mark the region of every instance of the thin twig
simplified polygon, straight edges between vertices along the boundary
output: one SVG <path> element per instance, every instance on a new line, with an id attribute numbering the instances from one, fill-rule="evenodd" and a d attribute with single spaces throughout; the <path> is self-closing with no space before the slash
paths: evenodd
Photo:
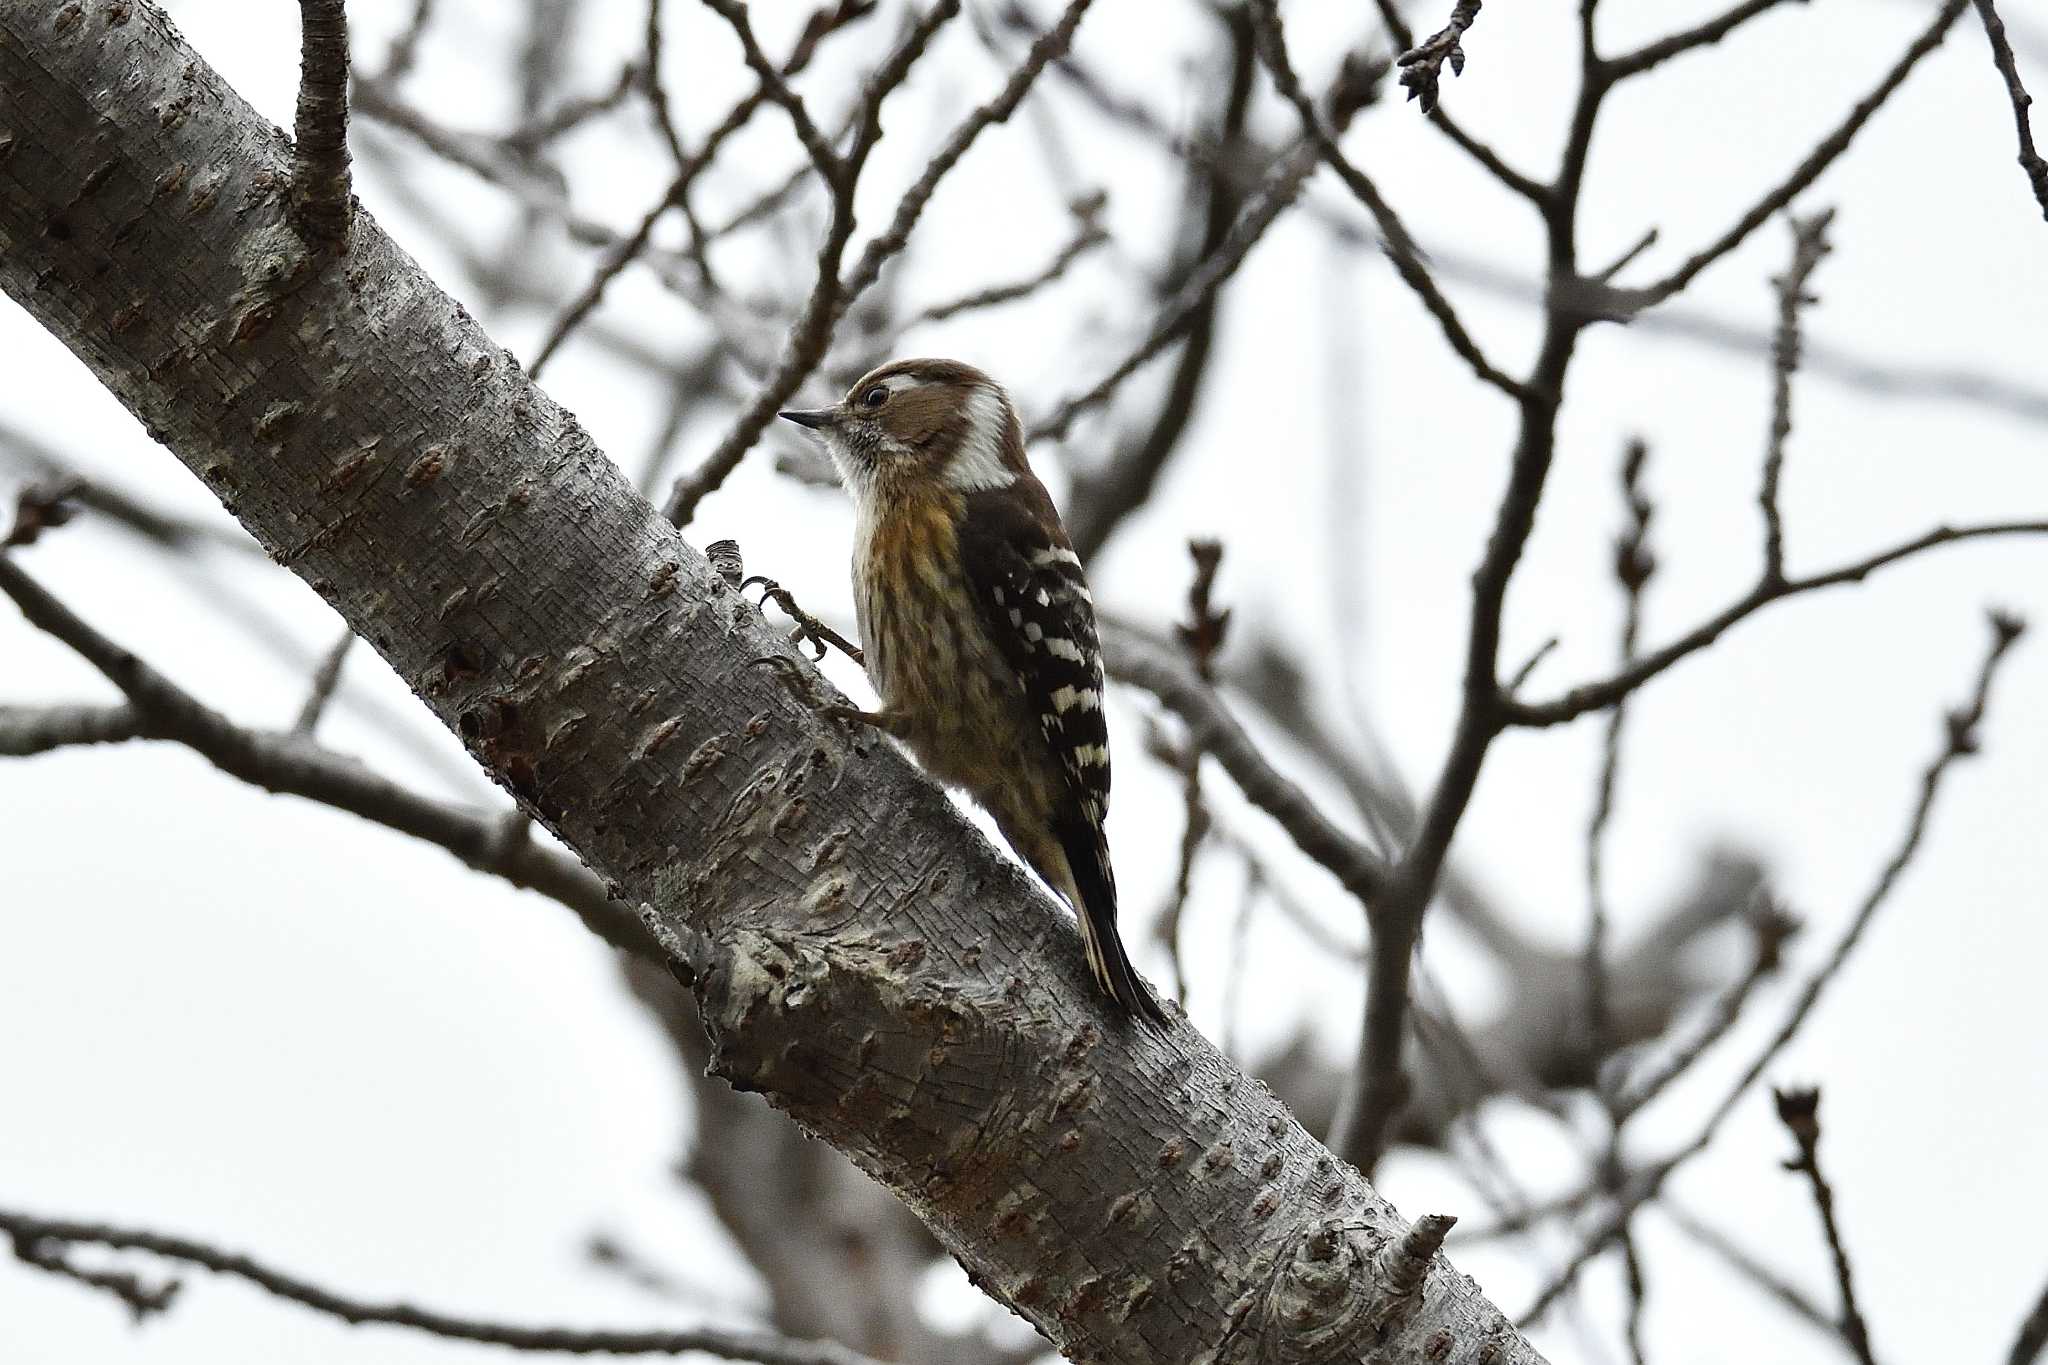
<path id="1" fill-rule="evenodd" d="M 315 673 L 309 692 L 292 728 L 292 734 L 310 737 L 335 694 L 346 658 L 355 636 L 353 631 L 345 627 L 340 636 L 327 652 Z"/>
<path id="2" fill-rule="evenodd" d="M 657 128 L 679 174 L 689 162 L 671 110 L 666 85 L 661 72 L 663 53 L 662 13 L 664 0 L 648 0 L 644 31 L 640 76 L 642 89 Z M 758 88 L 765 92 L 765 85 Z"/>
<path id="3" fill-rule="evenodd" d="M 2048 160 L 2044 160 L 2035 148 L 2029 111 L 2033 100 L 2022 84 L 2015 56 L 2006 36 L 2004 25 L 1991 0 L 1973 0 L 1985 30 L 1996 67 L 2004 81 L 2013 110 L 2018 142 L 2018 162 L 2025 173 L 2034 196 L 2043 211 L 2044 219 L 2048 219 Z"/>
<path id="4" fill-rule="evenodd" d="M 803 1341 L 764 1331 L 710 1328 L 638 1331 L 592 1330 L 518 1326 L 464 1318 L 400 1302 L 377 1303 L 345 1296 L 246 1256 L 183 1237 L 98 1223 L 43 1218 L 0 1208 L 0 1231 L 11 1235 L 17 1246 L 90 1245 L 146 1253 L 240 1279 L 274 1296 L 355 1325 L 374 1323 L 407 1328 L 440 1338 L 491 1344 L 525 1351 L 579 1354 L 679 1354 L 694 1352 L 767 1365 L 877 1365 L 871 1358 L 829 1342 Z"/>
<path id="5" fill-rule="evenodd" d="M 297 98 L 291 191 L 295 220 L 307 245 L 318 251 L 339 252 L 345 247 L 352 214 L 351 174 L 347 137 L 350 62 L 345 0 L 300 0 L 302 31 L 301 79 Z"/>
<path id="6" fill-rule="evenodd" d="M 1194 325 L 1216 293 L 1232 276 L 1269 227 L 1294 201 L 1318 162 L 1313 145 L 1303 139 L 1276 161 L 1214 252 L 1208 254 L 1155 313 L 1145 336 L 1123 359 L 1089 389 L 1065 399 L 1030 428 L 1033 441 L 1064 440 L 1077 418 L 1109 401 L 1125 381 Z"/>
<path id="7" fill-rule="evenodd" d="M 841 184 L 851 169 L 832 148 L 829 140 L 813 121 L 803 100 L 790 88 L 782 72 L 763 52 L 752 30 L 747 7 L 741 0 L 703 0 L 704 4 L 726 20 L 740 41 L 746 63 L 753 70 L 768 98 L 784 109 L 820 177 L 837 192 L 846 187 Z M 651 11 L 650 30 L 658 34 Z"/>
<path id="8" fill-rule="evenodd" d="M 1831 251 L 1826 234 L 1834 212 L 1826 209 L 1807 218 L 1791 217 L 1790 224 L 1794 241 L 1793 259 L 1784 273 L 1773 278 L 1772 285 L 1778 301 L 1778 317 L 1772 352 L 1773 391 L 1770 427 L 1758 499 L 1765 525 L 1764 579 L 1777 583 L 1784 578 L 1784 537 L 1779 491 L 1787 444 L 1792 428 L 1792 384 L 1801 359 L 1801 310 L 1816 300 L 1806 287 L 1821 260 Z"/>
<path id="9" fill-rule="evenodd" d="M 1606 1083 L 1601 1068 L 1612 1047 L 1607 952 L 1610 917 L 1605 884 L 1605 839 L 1614 809 L 1627 707 L 1623 702 L 1608 710 L 1593 807 L 1584 841 L 1589 925 L 1581 959 L 1584 984 L 1586 1051 L 1608 1127 L 1604 1151 L 1598 1163 L 1601 1183 L 1611 1194 L 1623 1186 L 1622 1128 L 1625 1118 L 1616 1088 Z M 1656 565 L 1649 543 L 1649 527 L 1655 511 L 1641 479 L 1649 448 L 1639 438 L 1629 444 L 1621 466 L 1620 489 L 1629 519 L 1615 546 L 1614 575 L 1623 595 L 1623 618 L 1617 651 L 1624 667 L 1636 654 L 1642 620 L 1644 591 Z M 1625 1296 L 1624 1338 L 1637 1365 L 1645 1363 L 1642 1325 L 1646 1296 L 1646 1279 L 1633 1227 L 1624 1224 L 1617 1236 L 1622 1261 Z"/>
<path id="10" fill-rule="evenodd" d="M 1841 124 L 1812 151 L 1786 178 L 1749 208 L 1720 238 L 1691 257 L 1664 279 L 1644 289 L 1617 291 L 1627 310 L 1665 301 L 1686 288 L 1700 273 L 1740 245 L 1759 226 L 1787 206 L 1846 151 L 1860 131 L 1902 85 L 1922 60 L 1939 46 L 1969 0 L 1945 0 L 1933 21 L 1909 46 L 1870 93 L 1854 105 Z"/>
<path id="11" fill-rule="evenodd" d="M 1510 166 L 1489 146 L 1481 142 L 1458 125 L 1447 111 L 1440 106 L 1428 111 L 1425 116 L 1445 136 L 1492 175 L 1502 186 L 1533 204 L 1541 205 L 1550 197 L 1550 188 Z M 1401 16 L 1395 0 L 1376 0 L 1378 9 L 1388 29 L 1395 50 L 1404 52 L 1416 46 L 1414 35 Z"/>
<path id="12" fill-rule="evenodd" d="M 1875 1365 L 1866 1322 L 1857 1304 L 1852 1267 L 1836 1215 L 1834 1192 L 1821 1168 L 1818 1156 L 1820 1129 L 1818 1114 L 1820 1094 L 1816 1087 L 1773 1091 L 1777 1116 L 1797 1145 L 1797 1154 L 1783 1163 L 1786 1169 L 1804 1174 L 1811 1189 L 1831 1257 L 1841 1304 L 1839 1331 L 1861 1365 Z"/>
<path id="13" fill-rule="evenodd" d="M 524 155 L 536 155 L 548 144 L 599 115 L 615 109 L 627 99 L 642 78 L 639 68 L 630 64 L 622 68 L 613 85 L 600 93 L 567 99 L 552 110 L 511 131 L 503 138 L 507 146 Z"/>
<path id="14" fill-rule="evenodd" d="M 1745 22 L 1782 4 L 1785 0 L 1743 0 L 1713 19 L 1645 45 L 1628 53 L 1604 59 L 1603 66 L 1609 76 L 1616 80 L 1638 75 L 1670 59 L 1718 42 Z"/>
<path id="15" fill-rule="evenodd" d="M 992 308 L 1030 296 L 1061 279 L 1072 265 L 1083 256 L 1112 240 L 1099 219 L 1106 198 L 1098 192 L 1071 206 L 1077 222 L 1075 234 L 1041 270 L 1031 276 L 1005 284 L 990 286 L 926 307 L 904 321 L 901 330 L 945 320 L 967 312 Z"/>

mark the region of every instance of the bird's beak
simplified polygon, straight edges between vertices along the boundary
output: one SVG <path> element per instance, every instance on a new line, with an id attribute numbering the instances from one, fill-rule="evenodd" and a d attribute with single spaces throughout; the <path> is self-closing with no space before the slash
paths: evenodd
<path id="1" fill-rule="evenodd" d="M 838 418 L 837 408 L 824 408 L 813 410 L 789 410 L 778 413 L 781 418 L 811 429 L 821 429 L 836 425 Z"/>

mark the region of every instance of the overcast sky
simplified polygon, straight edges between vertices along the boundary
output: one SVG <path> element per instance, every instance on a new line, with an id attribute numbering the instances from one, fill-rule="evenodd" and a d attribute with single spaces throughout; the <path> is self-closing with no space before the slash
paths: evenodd
<path id="1" fill-rule="evenodd" d="M 703 1208 L 668 1174 L 688 1135 L 687 1099 L 663 1042 L 619 986 L 611 955 L 558 906 L 474 876 L 445 855 L 316 806 L 247 789 L 174 748 L 131 745 L 0 762 L 0 1205 L 176 1232 L 239 1248 L 342 1292 L 518 1321 L 626 1327 L 747 1319 L 760 1298 Z M 1189 534 L 1219 534 L 1240 636 L 1286 646 L 1333 699 L 1350 689 L 1410 782 L 1428 782 L 1454 720 L 1468 586 L 1504 471 L 1511 412 L 1471 380 L 1394 276 L 1296 213 L 1271 232 L 1231 289 L 1210 389 L 1162 495 L 1092 569 L 1105 607 L 1158 623 L 1178 609 Z M 2025 638 L 1998 683 L 1981 757 L 1954 773 L 1925 849 L 1841 981 L 1769 1079 L 1823 1084 L 1826 1155 L 1881 1355 L 1892 1361 L 1999 1360 L 2047 1274 L 2046 956 L 2048 638 Z M 1900 396 L 1819 372 L 1801 379 L 1783 497 L 1793 571 L 1829 566 L 1946 522 L 2048 516 L 2048 232 L 2015 164 L 2011 110 L 1969 18 L 1802 204 L 1839 210 L 1808 327 L 1814 349 L 1908 371 L 1966 371 L 2035 404 Z M 1794 966 L 1818 960 L 1895 846 L 1942 721 L 1975 677 L 1990 603 L 2048 625 L 2048 541 L 1948 549 L 1855 586 L 1774 608 L 1652 686 L 1635 706 L 1608 876 L 1621 940 L 1681 891 L 1712 844 L 1754 849 L 1806 927 Z M 1663 641 L 1747 590 L 1760 548 L 1754 498 L 1771 382 L 1764 359 L 1642 326 L 1590 332 L 1571 385 L 1554 484 L 1511 597 L 1506 658 L 1559 636 L 1532 689 L 1545 696 L 1612 665 L 1614 470 L 1628 435 L 1649 440 L 1658 560 L 1645 634 Z M 1634 278 L 1650 278 L 1715 236 L 1865 92 L 1927 18 L 1920 0 L 1835 0 L 1786 8 L 1616 100 L 1596 147 L 1583 221 L 1589 262 L 1660 230 Z M 239 720 L 286 725 L 338 622 L 296 578 L 226 546 L 176 565 L 88 516 L 20 561 L 94 623 Z M 457 1361 L 494 1353 L 387 1329 L 351 1329 L 230 1282 L 196 1278 L 174 1310 L 136 1331 L 108 1299 L 0 1259 L 0 1359 L 12 1362 Z M 1583 837 L 1599 734 L 1590 721 L 1498 744 L 1455 852 L 1529 935 L 1565 947 L 1584 933 Z M 58 343 L 0 301 L 0 436 L 26 434 L 105 483 L 228 527 L 226 515 Z M 1058 200 L 1024 120 L 991 136 L 937 199 L 905 288 L 915 303 L 1030 273 L 1060 241 Z M 1348 142 L 1438 256 L 1533 279 L 1537 229 L 1402 105 L 1364 115 Z M 915 348 L 981 363 L 1038 413 L 1092 383 L 1129 343 L 1107 262 L 1036 304 L 923 329 Z M 1516 165 L 1549 171 L 1570 92 L 1573 32 L 1559 5 L 1488 6 L 1445 102 Z M 1703 1257 L 1653 1212 L 1643 1225 L 1657 1365 L 1842 1357 Z M 1759 1091 L 1673 1193 L 1826 1301 L 1832 1285 L 1806 1190 L 1776 1165 L 1789 1146 Z M 773 473 L 777 431 L 690 527 L 693 544 L 726 535 L 829 619 L 848 620 L 846 503 Z M 436 793 L 484 803 L 496 797 L 378 659 L 358 648 L 322 737 Z M 1254 1056 L 1311 1017 L 1333 1060 L 1348 1054 L 1360 1000 L 1356 977 L 1271 915 L 1255 924 L 1237 1034 Z M 523 5 L 447 0 L 408 94 L 453 126 L 500 130 L 519 116 L 508 79 Z M 1177 121 L 1199 106 L 1186 72 L 1208 31 L 1178 0 L 1099 0 L 1078 49 Z M 1117 840 L 1128 916 L 1143 923 L 1165 896 L 1180 814 L 1175 781 L 1142 756 L 1146 702 L 1113 693 Z M 295 6 L 183 0 L 168 6 L 197 49 L 267 116 L 289 125 L 297 66 Z M 652 385 L 592 345 L 571 344 L 545 382 L 618 460 L 640 462 L 664 412 Z M 1179 189 L 1138 141 L 1071 136 L 1078 180 L 1110 187 L 1110 224 L 1130 249 L 1156 257 Z M 611 124 L 562 148 L 579 209 L 625 227 L 667 178 L 645 129 Z M 907 95 L 876 165 L 886 196 L 995 69 L 960 32 Z M 1789 234 L 1775 223 L 1700 278 L 1677 310 L 1764 334 Z M 728 34 L 676 0 L 667 76 L 699 135 L 746 86 Z M 111 698 L 96 674 L 0 606 L 0 703 Z M 1781 987 L 1711 1064 L 1635 1125 L 1639 1156 L 1678 1146 L 1786 1008 Z M 1193 1017 L 1217 1037 L 1239 879 L 1219 860 L 1191 909 Z M 1500 1106 L 1488 1128 L 1533 1192 L 1567 1188 L 1579 1151 L 1548 1119 Z M 592 0 L 570 57 L 569 89 L 602 89 L 639 42 L 640 0 Z M 1539 318 L 1525 300 L 1455 279 L 1446 286 L 1474 332 L 1511 369 L 1525 363 Z M 457 263 L 373 156 L 357 182 L 365 206 L 459 295 Z M 1446 1159 L 1397 1151 L 1380 1182 L 1404 1213 L 1484 1209 Z M 601 316 L 678 355 L 699 325 L 677 301 L 629 273 Z M 500 193 L 401 149 L 410 182 L 485 237 L 514 225 Z M 684 1299 L 651 1297 L 588 1265 L 592 1233 L 620 1236 L 692 1285 Z M 1314 83 L 1354 33 L 1355 6 L 1288 5 L 1298 59 Z M 728 202 L 794 153 L 782 120 L 762 119 L 708 193 Z M 1478 1246 L 1453 1255 L 1512 1314 L 1543 1280 L 1543 1266 Z M 1601 33 L 1611 51 L 1688 23 L 1715 5 L 1609 3 Z M 1500 988 L 1474 953 L 1433 938 L 1432 955 L 1463 1017 L 1483 1021 Z M 503 344 L 530 357 L 551 313 L 465 298 Z M 409 4 L 352 3 L 358 60 L 378 60 Z M 1306 868 L 1288 881 L 1337 930 L 1355 933 L 1356 913 L 1332 881 Z M 587 278 L 588 253 L 539 241 L 533 271 L 565 295 Z M 1534 1335 L 1554 1361 L 1607 1359 L 1558 1314 Z M 1223 819 L 1279 854 L 1284 844 L 1219 781 Z M 1617 1283 L 1593 1274 L 1582 1316 L 1610 1322 Z M 761 27 L 781 42 L 807 6 L 760 3 Z M 2035 89 L 2048 88 L 2048 46 L 2018 26 Z M 682 461 L 700 460 L 721 434 L 714 419 L 685 430 Z M 1314 197 L 1353 213 L 1327 171 Z"/>

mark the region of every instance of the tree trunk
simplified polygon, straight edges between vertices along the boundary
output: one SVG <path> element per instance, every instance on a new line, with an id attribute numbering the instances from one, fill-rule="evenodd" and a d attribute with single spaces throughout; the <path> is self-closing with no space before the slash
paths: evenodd
<path id="1" fill-rule="evenodd" d="M 1027 1317 L 1074 1359 L 1125 1362 L 1261 1361 L 1530 1362 L 1540 1359 L 1466 1277 L 1435 1257 L 1419 1279 L 1395 1211 L 1183 1021 L 1158 1034 L 1121 1028 L 1102 1013 L 1071 926 L 883 740 L 825 726 L 752 659 L 789 649 L 634 490 L 571 418 L 362 212 L 341 254 L 309 254 L 289 217 L 290 149 L 147 3 L 0 0 L 0 286 L 67 345 L 289 567 L 345 615 L 525 808 L 561 836 L 628 906 L 655 901 L 650 924 L 693 977 L 719 1076 L 759 1092 L 899 1194 L 988 1291 Z"/>

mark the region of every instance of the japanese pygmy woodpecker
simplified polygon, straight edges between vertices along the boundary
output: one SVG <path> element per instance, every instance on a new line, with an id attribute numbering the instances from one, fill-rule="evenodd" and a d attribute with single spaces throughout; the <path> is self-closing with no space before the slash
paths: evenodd
<path id="1" fill-rule="evenodd" d="M 1095 980 L 1125 1011 L 1157 1021 L 1164 1013 L 1133 968 L 1117 933 L 1115 885 L 1104 829 L 1110 781 L 1101 663 L 1091 593 L 1053 503 L 1027 464 L 1021 426 L 1005 392 L 984 373 L 959 361 L 916 359 L 887 364 L 864 377 L 833 407 L 780 414 L 820 435 L 857 507 L 853 592 L 867 670 L 883 709 L 857 716 L 902 739 L 931 775 L 967 790 L 988 811 L 1015 851 L 1074 907 Z"/>

